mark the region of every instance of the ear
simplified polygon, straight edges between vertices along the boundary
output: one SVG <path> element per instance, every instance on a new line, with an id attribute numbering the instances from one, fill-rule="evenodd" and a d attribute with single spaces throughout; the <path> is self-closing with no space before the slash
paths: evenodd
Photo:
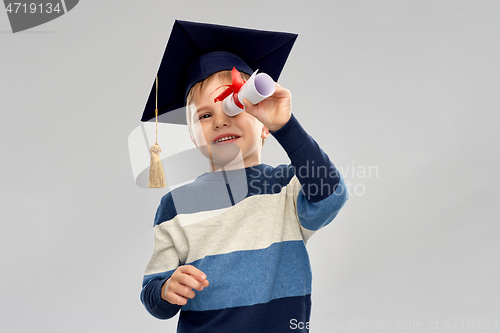
<path id="1" fill-rule="evenodd" d="M 267 138 L 270 133 L 267 127 L 264 125 L 262 130 L 261 137 L 263 138 Z"/>

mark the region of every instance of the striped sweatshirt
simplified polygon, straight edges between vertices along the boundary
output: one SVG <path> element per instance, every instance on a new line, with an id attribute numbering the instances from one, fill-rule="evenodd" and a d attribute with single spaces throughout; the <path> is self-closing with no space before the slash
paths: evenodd
<path id="1" fill-rule="evenodd" d="M 275 166 L 261 164 L 237 170 L 206 172 L 192 182 L 176 188 L 163 196 L 155 216 L 154 227 L 155 242 L 152 255 L 146 269 L 142 285 L 141 300 L 148 312 L 159 319 L 169 319 L 180 311 L 177 332 L 208 333 L 307 332 L 311 309 L 312 274 L 306 244 L 311 236 L 334 219 L 349 197 L 348 191 L 343 178 L 327 155 L 307 133 L 293 115 L 281 129 L 271 133 L 286 151 L 291 163 Z M 162 286 L 178 267 L 187 264 L 193 265 L 205 273 L 210 284 L 182 306 L 173 304 L 161 299 Z"/>

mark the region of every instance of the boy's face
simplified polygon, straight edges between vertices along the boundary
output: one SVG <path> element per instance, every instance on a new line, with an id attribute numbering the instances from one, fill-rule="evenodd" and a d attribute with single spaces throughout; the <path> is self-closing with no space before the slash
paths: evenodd
<path id="1" fill-rule="evenodd" d="M 222 109 L 222 102 L 214 103 L 214 98 L 226 89 L 225 84 L 230 84 L 230 82 L 225 82 L 216 76 L 200 90 L 195 93 L 193 101 L 196 108 L 192 114 L 193 120 L 193 132 L 196 138 L 196 146 L 201 150 L 204 155 L 212 161 L 214 169 L 217 169 L 228 164 L 236 158 L 240 152 L 242 161 L 245 167 L 260 164 L 260 158 L 262 146 L 262 138 L 265 138 L 269 133 L 268 129 L 258 120 L 255 117 L 244 111 L 233 117 L 226 115 Z M 224 142 L 215 142 L 218 138 L 235 135 L 236 139 L 228 140 Z"/>

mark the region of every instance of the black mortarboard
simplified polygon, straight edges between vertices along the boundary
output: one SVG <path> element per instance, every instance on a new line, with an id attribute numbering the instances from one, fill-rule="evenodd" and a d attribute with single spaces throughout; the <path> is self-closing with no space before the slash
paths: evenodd
<path id="1" fill-rule="evenodd" d="M 176 20 L 174 24 L 157 74 L 159 86 L 158 93 L 158 116 L 185 106 L 186 97 L 191 87 L 196 83 L 221 70 L 231 70 L 233 67 L 250 75 L 256 70 L 267 74 L 277 81 L 298 34 L 257 30 Z M 155 118 L 156 87 L 154 82 L 141 119 L 141 121 L 147 121 Z"/>

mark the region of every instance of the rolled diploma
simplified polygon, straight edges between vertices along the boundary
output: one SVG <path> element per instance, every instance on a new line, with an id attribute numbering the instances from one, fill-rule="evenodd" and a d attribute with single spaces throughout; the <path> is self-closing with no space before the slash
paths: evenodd
<path id="1" fill-rule="evenodd" d="M 273 94 L 275 90 L 275 84 L 273 79 L 266 73 L 261 73 L 257 74 L 258 70 L 256 70 L 241 88 L 238 94 L 238 99 L 242 105 L 245 98 L 254 105 L 267 98 Z M 244 110 L 244 109 L 239 108 L 234 102 L 232 93 L 231 95 L 224 99 L 222 107 L 223 111 L 229 116 L 235 116 Z"/>

